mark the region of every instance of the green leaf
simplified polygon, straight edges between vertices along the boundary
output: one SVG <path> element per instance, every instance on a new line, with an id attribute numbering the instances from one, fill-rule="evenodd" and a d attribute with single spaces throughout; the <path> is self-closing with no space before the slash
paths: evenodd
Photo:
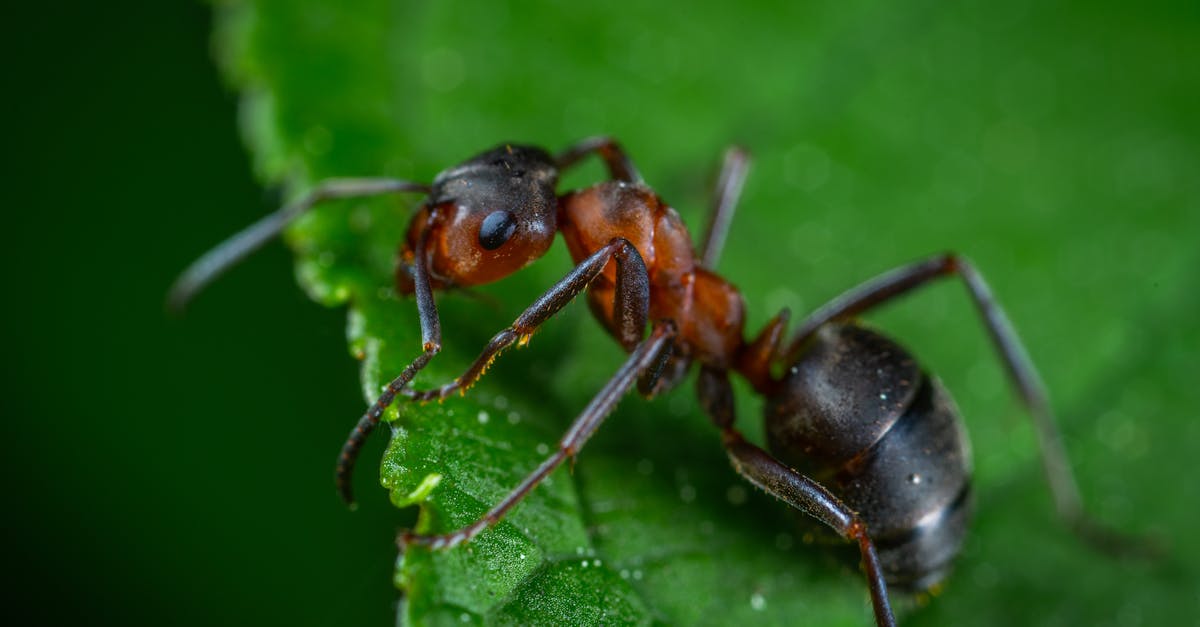
<path id="1" fill-rule="evenodd" d="M 230 81 L 243 96 L 243 124 L 260 176 L 292 193 L 330 176 L 393 176 L 419 180 L 505 139 L 559 148 L 586 135 L 617 135 L 648 179 L 697 229 L 703 217 L 709 178 L 724 145 L 741 142 L 757 159 L 720 270 L 744 290 L 754 331 L 782 306 L 801 314 L 872 274 L 941 249 L 958 249 L 975 259 L 1016 322 L 1054 396 L 1091 511 L 1118 527 L 1167 533 L 1178 555 L 1198 555 L 1194 534 L 1177 538 L 1171 530 L 1191 519 L 1195 481 L 1173 492 L 1148 493 L 1179 443 L 1200 434 L 1171 407 L 1197 406 L 1197 388 L 1190 380 L 1197 343 L 1194 238 L 1181 246 L 1177 233 L 1197 233 L 1196 123 L 1183 102 L 1198 91 L 1181 65 L 1164 59 L 1197 58 L 1195 30 L 1174 23 L 1164 10 L 1060 5 L 947 7 L 932 3 L 824 8 L 718 3 L 683 7 L 542 4 L 244 1 L 221 4 L 216 48 Z M 397 563 L 405 622 L 420 623 L 871 624 L 865 585 L 852 560 L 804 543 L 803 526 L 782 506 L 753 491 L 730 470 L 715 434 L 685 387 L 652 402 L 629 397 L 587 447 L 573 470 L 560 469 L 509 516 L 466 546 L 439 552 L 413 549 Z M 915 348 L 957 395 L 976 447 L 977 520 L 955 572 L 940 597 L 916 600 L 892 596 L 907 624 L 1172 624 L 1198 601 L 1184 579 L 1162 565 L 1120 564 L 1082 547 L 1053 519 L 1028 424 L 1023 419 L 959 286 L 940 285 L 872 318 Z M 549 322 L 527 349 L 506 354 L 467 396 L 424 407 L 400 406 L 391 416 L 392 440 L 382 463 L 381 482 L 397 506 L 420 505 L 418 531 L 445 531 L 474 521 L 538 463 L 623 357 L 579 304 Z M 398 243 L 414 198 L 354 201 L 320 207 L 288 232 L 301 285 L 319 303 L 348 306 L 350 352 L 362 361 L 363 397 L 368 400 L 419 351 L 419 330 L 412 302 L 400 300 L 389 287 Z M 418 386 L 438 384 L 459 373 L 489 337 L 570 268 L 560 244 L 544 260 L 480 293 L 439 296 L 447 347 L 418 378 Z M 741 427 L 761 438 L 760 404 L 740 385 Z M 569 176 L 563 187 L 582 186 L 602 175 L 595 164 Z M 1099 90 L 1114 74 L 1135 84 Z M 1190 438 L 1163 437 L 1172 423 Z"/>

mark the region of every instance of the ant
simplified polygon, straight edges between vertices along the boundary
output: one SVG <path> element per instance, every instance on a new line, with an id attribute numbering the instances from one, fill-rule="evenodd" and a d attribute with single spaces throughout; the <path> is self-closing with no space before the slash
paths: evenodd
<path id="1" fill-rule="evenodd" d="M 956 253 L 936 255 L 879 275 L 816 309 L 785 342 L 789 311 L 780 311 L 751 341 L 744 338 L 745 305 L 738 289 L 714 272 L 748 170 L 749 154 L 736 147 L 726 153 L 702 245 L 697 250 L 679 215 L 648 187 L 621 146 L 609 137 L 595 137 L 579 142 L 555 156 L 536 146 L 501 144 L 438 174 L 430 184 L 382 178 L 332 179 L 226 241 L 193 263 L 170 289 L 169 304 L 178 310 L 212 280 L 270 239 L 301 214 L 327 200 L 412 192 L 425 194 L 400 247 L 395 289 L 416 299 L 423 350 L 384 390 L 352 430 L 337 460 L 336 485 L 345 503 L 354 504 L 350 479 L 361 446 L 397 396 L 423 403 L 467 391 L 506 348 L 523 346 L 538 328 L 583 291 L 595 317 L 629 356 L 567 430 L 554 451 L 489 512 L 467 527 L 432 536 L 401 531 L 399 545 L 446 549 L 467 541 L 499 521 L 562 462 L 573 457 L 634 385 L 647 398 L 678 385 L 694 363 L 698 365 L 697 392 L 702 407 L 717 428 L 734 469 L 753 484 L 831 528 L 842 540 L 858 545 L 878 626 L 895 625 L 886 585 L 918 591 L 933 587 L 947 574 L 963 540 L 971 510 L 969 445 L 961 418 L 947 390 L 894 341 L 853 321 L 857 316 L 943 277 L 961 279 L 1019 396 L 1033 419 L 1044 469 L 1059 517 L 1087 541 L 1112 549 L 1121 539 L 1091 521 L 1085 514 L 1044 387 L 1016 333 L 974 264 Z M 560 231 L 576 266 L 493 338 L 460 376 L 434 389 L 416 390 L 409 383 L 443 347 L 434 291 L 490 283 L 512 274 L 544 255 Z M 764 398 L 769 452 L 745 439 L 736 428 L 730 372 L 740 375 Z M 557 195 L 558 175 L 592 154 L 602 159 L 610 178 L 588 188 Z"/>

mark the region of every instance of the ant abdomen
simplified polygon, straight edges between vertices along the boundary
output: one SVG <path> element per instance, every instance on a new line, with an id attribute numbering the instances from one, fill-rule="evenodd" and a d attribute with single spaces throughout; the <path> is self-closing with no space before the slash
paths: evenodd
<path id="1" fill-rule="evenodd" d="M 959 550 L 970 514 L 970 453 L 965 431 L 952 399 L 939 381 L 925 374 L 908 351 L 885 336 L 854 324 L 829 324 L 819 329 L 764 406 L 769 447 L 778 458 L 822 483 L 862 518 L 875 545 L 888 583 L 901 588 L 924 590 L 944 578 Z"/>

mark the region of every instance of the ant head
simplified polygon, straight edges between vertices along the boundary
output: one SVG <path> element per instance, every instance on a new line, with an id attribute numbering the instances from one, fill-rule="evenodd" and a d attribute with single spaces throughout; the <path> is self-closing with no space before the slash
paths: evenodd
<path id="1" fill-rule="evenodd" d="M 512 274 L 543 255 L 551 245 L 556 231 L 557 199 L 555 193 L 558 174 L 552 157 L 540 148 L 505 144 L 485 152 L 439 174 L 435 179 L 429 196 L 412 221 L 402 259 L 410 261 L 423 232 L 427 230 L 426 261 L 435 287 L 450 285 L 468 286 L 488 283 Z M 402 292 L 412 292 L 404 275 L 397 280 Z"/>

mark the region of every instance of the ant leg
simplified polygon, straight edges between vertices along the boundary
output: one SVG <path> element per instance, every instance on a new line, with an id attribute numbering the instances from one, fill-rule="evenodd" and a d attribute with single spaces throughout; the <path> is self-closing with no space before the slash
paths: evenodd
<path id="1" fill-rule="evenodd" d="M 1087 542 L 1105 551 L 1121 554 L 1153 554 L 1153 547 L 1133 541 L 1094 522 L 1085 514 L 1081 497 L 1058 430 L 1045 386 L 1012 325 L 992 294 L 986 282 L 968 259 L 953 253 L 945 253 L 898 268 L 876 277 L 842 294 L 817 310 L 801 323 L 782 359 L 790 364 L 803 349 L 805 343 L 819 327 L 831 321 L 848 319 L 901 296 L 936 279 L 952 276 L 962 279 L 1009 376 L 1032 418 L 1039 444 L 1043 468 L 1060 518 Z"/>
<path id="2" fill-rule="evenodd" d="M 631 160 L 620 145 L 613 138 L 606 136 L 597 136 L 584 139 L 570 146 L 555 157 L 555 165 L 561 172 L 576 164 L 589 154 L 595 153 L 604 161 L 612 179 L 620 181 L 635 183 L 642 183 L 643 179 Z"/>
<path id="3" fill-rule="evenodd" d="M 422 334 L 423 353 L 402 370 L 401 374 L 391 381 L 379 397 L 359 420 L 342 447 L 335 469 L 335 480 L 339 494 L 347 505 L 354 506 L 352 479 L 354 467 L 358 456 L 369 435 L 379 423 L 385 410 L 391 405 L 395 398 L 429 362 L 441 349 L 441 329 L 426 261 L 426 247 L 431 229 L 427 228 L 421 232 L 414 253 L 414 292 Z"/>
<path id="4" fill-rule="evenodd" d="M 746 441 L 734 427 L 735 411 L 732 389 L 726 372 L 705 366 L 701 368 L 697 384 L 697 390 L 701 405 L 717 427 L 722 430 L 722 440 L 735 470 L 755 486 L 827 525 L 845 539 L 858 544 L 868 584 L 877 625 L 881 627 L 896 627 L 888 596 L 886 584 L 876 550 L 866 527 L 856 514 L 819 483 L 785 465 L 758 446 Z"/>
<path id="5" fill-rule="evenodd" d="M 268 215 L 222 242 L 189 265 L 177 279 L 168 292 L 167 305 L 171 311 L 181 312 L 197 293 L 222 274 L 278 234 L 290 223 L 317 204 L 328 200 L 375 196 L 385 194 L 408 192 L 429 193 L 429 185 L 409 181 L 381 178 L 327 179 L 293 202 Z"/>
<path id="6" fill-rule="evenodd" d="M 750 162 L 749 153 L 741 147 L 733 146 L 726 151 L 713 196 L 713 202 L 702 245 L 697 252 L 701 259 L 701 266 L 710 270 L 714 268 L 721 254 L 740 195 L 747 175 Z"/>
<path id="7" fill-rule="evenodd" d="M 477 358 L 462 375 L 439 387 L 428 390 L 405 389 L 400 393 L 414 400 L 424 402 L 443 399 L 457 391 L 464 391 L 477 381 L 501 352 L 515 344 L 522 347 L 539 326 L 558 312 L 600 275 L 610 260 L 615 259 L 617 264 L 617 280 L 614 292 L 614 310 L 617 314 L 618 332 L 622 346 L 628 351 L 637 346 L 644 335 L 649 309 L 649 277 L 644 261 L 634 246 L 623 238 L 616 238 L 583 261 L 539 298 L 516 319 L 513 324 L 495 335 Z"/>
<path id="8" fill-rule="evenodd" d="M 663 321 L 655 324 L 649 336 L 635 347 L 625 362 L 573 422 L 559 442 L 558 448 L 496 505 L 480 518 L 466 527 L 440 535 L 422 535 L 407 531 L 402 532 L 398 539 L 401 550 L 410 545 L 420 545 L 435 549 L 449 548 L 469 540 L 496 523 L 566 459 L 575 457 L 589 438 L 616 406 L 620 399 L 627 393 L 641 373 L 659 368 L 669 352 L 676 330 L 673 321 Z"/>
<path id="9" fill-rule="evenodd" d="M 662 392 L 673 389 L 689 372 L 692 362 L 691 358 L 676 357 L 664 359 L 660 367 L 644 372 L 637 382 L 638 393 L 648 399 L 652 399 Z"/>

